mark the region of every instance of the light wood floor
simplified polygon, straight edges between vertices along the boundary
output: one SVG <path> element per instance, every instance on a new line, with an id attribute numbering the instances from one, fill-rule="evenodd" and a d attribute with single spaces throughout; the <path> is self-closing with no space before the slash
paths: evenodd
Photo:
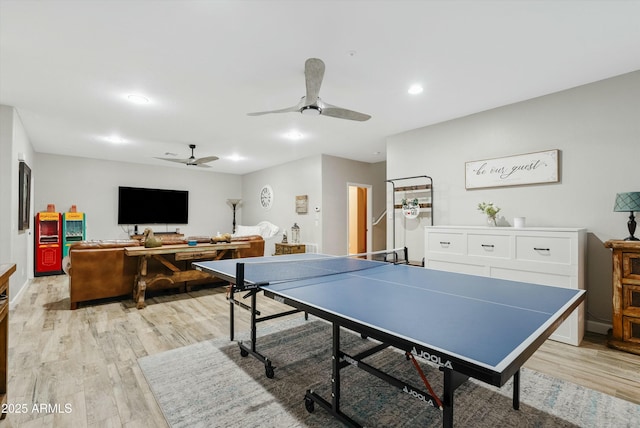
<path id="1" fill-rule="evenodd" d="M 228 309 L 223 288 L 203 288 L 187 294 L 171 294 L 148 299 L 146 308 L 138 311 L 131 300 L 82 306 L 74 311 L 69 311 L 67 276 L 35 278 L 10 315 L 10 326 L 8 403 L 14 407 L 0 427 L 164 427 L 166 423 L 137 364 L 137 358 L 218 337 L 228 337 Z M 580 348 L 549 341 L 527 362 L 527 367 L 595 389 L 640 404 L 640 356 L 607 349 L 604 336 L 588 334 Z M 279 303 L 263 298 L 259 306 L 264 314 L 280 310 Z M 237 319 L 237 330 L 248 330 L 248 315 L 243 311 Z"/>

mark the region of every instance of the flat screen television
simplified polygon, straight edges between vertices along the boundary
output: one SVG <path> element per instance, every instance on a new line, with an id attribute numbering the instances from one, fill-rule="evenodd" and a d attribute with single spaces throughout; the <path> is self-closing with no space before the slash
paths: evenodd
<path id="1" fill-rule="evenodd" d="M 145 188 L 129 187 L 124 187 L 120 186 L 118 196 L 118 225 L 157 224 L 188 224 L 188 203 L 189 195 L 188 191 Z"/>

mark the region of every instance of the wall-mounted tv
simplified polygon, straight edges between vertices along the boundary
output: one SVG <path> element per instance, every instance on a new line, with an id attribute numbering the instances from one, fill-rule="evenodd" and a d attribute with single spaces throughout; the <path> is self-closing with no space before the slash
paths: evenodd
<path id="1" fill-rule="evenodd" d="M 120 186 L 118 196 L 118 224 L 122 225 L 155 224 L 188 224 L 188 203 L 189 195 L 188 191 L 130 187 L 124 187 Z"/>

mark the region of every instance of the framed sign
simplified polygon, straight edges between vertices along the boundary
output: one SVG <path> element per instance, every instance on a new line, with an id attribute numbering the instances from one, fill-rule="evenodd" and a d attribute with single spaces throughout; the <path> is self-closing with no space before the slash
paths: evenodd
<path id="1" fill-rule="evenodd" d="M 30 228 L 30 199 L 31 177 L 31 171 L 27 164 L 23 161 L 19 161 L 19 199 L 18 203 L 19 207 L 18 226 L 20 232 Z"/>
<path id="2" fill-rule="evenodd" d="M 559 182 L 559 149 L 484 160 L 465 162 L 465 189 L 471 189 L 510 186 Z"/>
<path id="3" fill-rule="evenodd" d="M 299 195 L 301 196 L 296 196 L 296 212 L 299 214 L 306 214 L 308 211 L 308 195 Z"/>

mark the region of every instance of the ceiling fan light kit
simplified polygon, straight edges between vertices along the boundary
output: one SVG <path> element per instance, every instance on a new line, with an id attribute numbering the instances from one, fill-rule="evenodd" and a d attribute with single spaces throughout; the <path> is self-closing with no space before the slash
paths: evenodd
<path id="1" fill-rule="evenodd" d="M 302 106 L 300 113 L 304 115 L 312 116 L 316 116 L 322 114 L 322 110 L 319 106 L 313 105 Z"/>
<path id="2" fill-rule="evenodd" d="M 296 106 L 276 110 L 248 113 L 249 116 L 257 116 L 267 114 L 275 113 L 298 112 L 304 115 L 323 115 L 336 118 L 357 121 L 365 121 L 371 119 L 370 115 L 350 110 L 324 103 L 318 96 L 324 75 L 325 65 L 323 61 L 317 58 L 308 58 L 305 63 L 305 72 L 306 94 Z"/>

